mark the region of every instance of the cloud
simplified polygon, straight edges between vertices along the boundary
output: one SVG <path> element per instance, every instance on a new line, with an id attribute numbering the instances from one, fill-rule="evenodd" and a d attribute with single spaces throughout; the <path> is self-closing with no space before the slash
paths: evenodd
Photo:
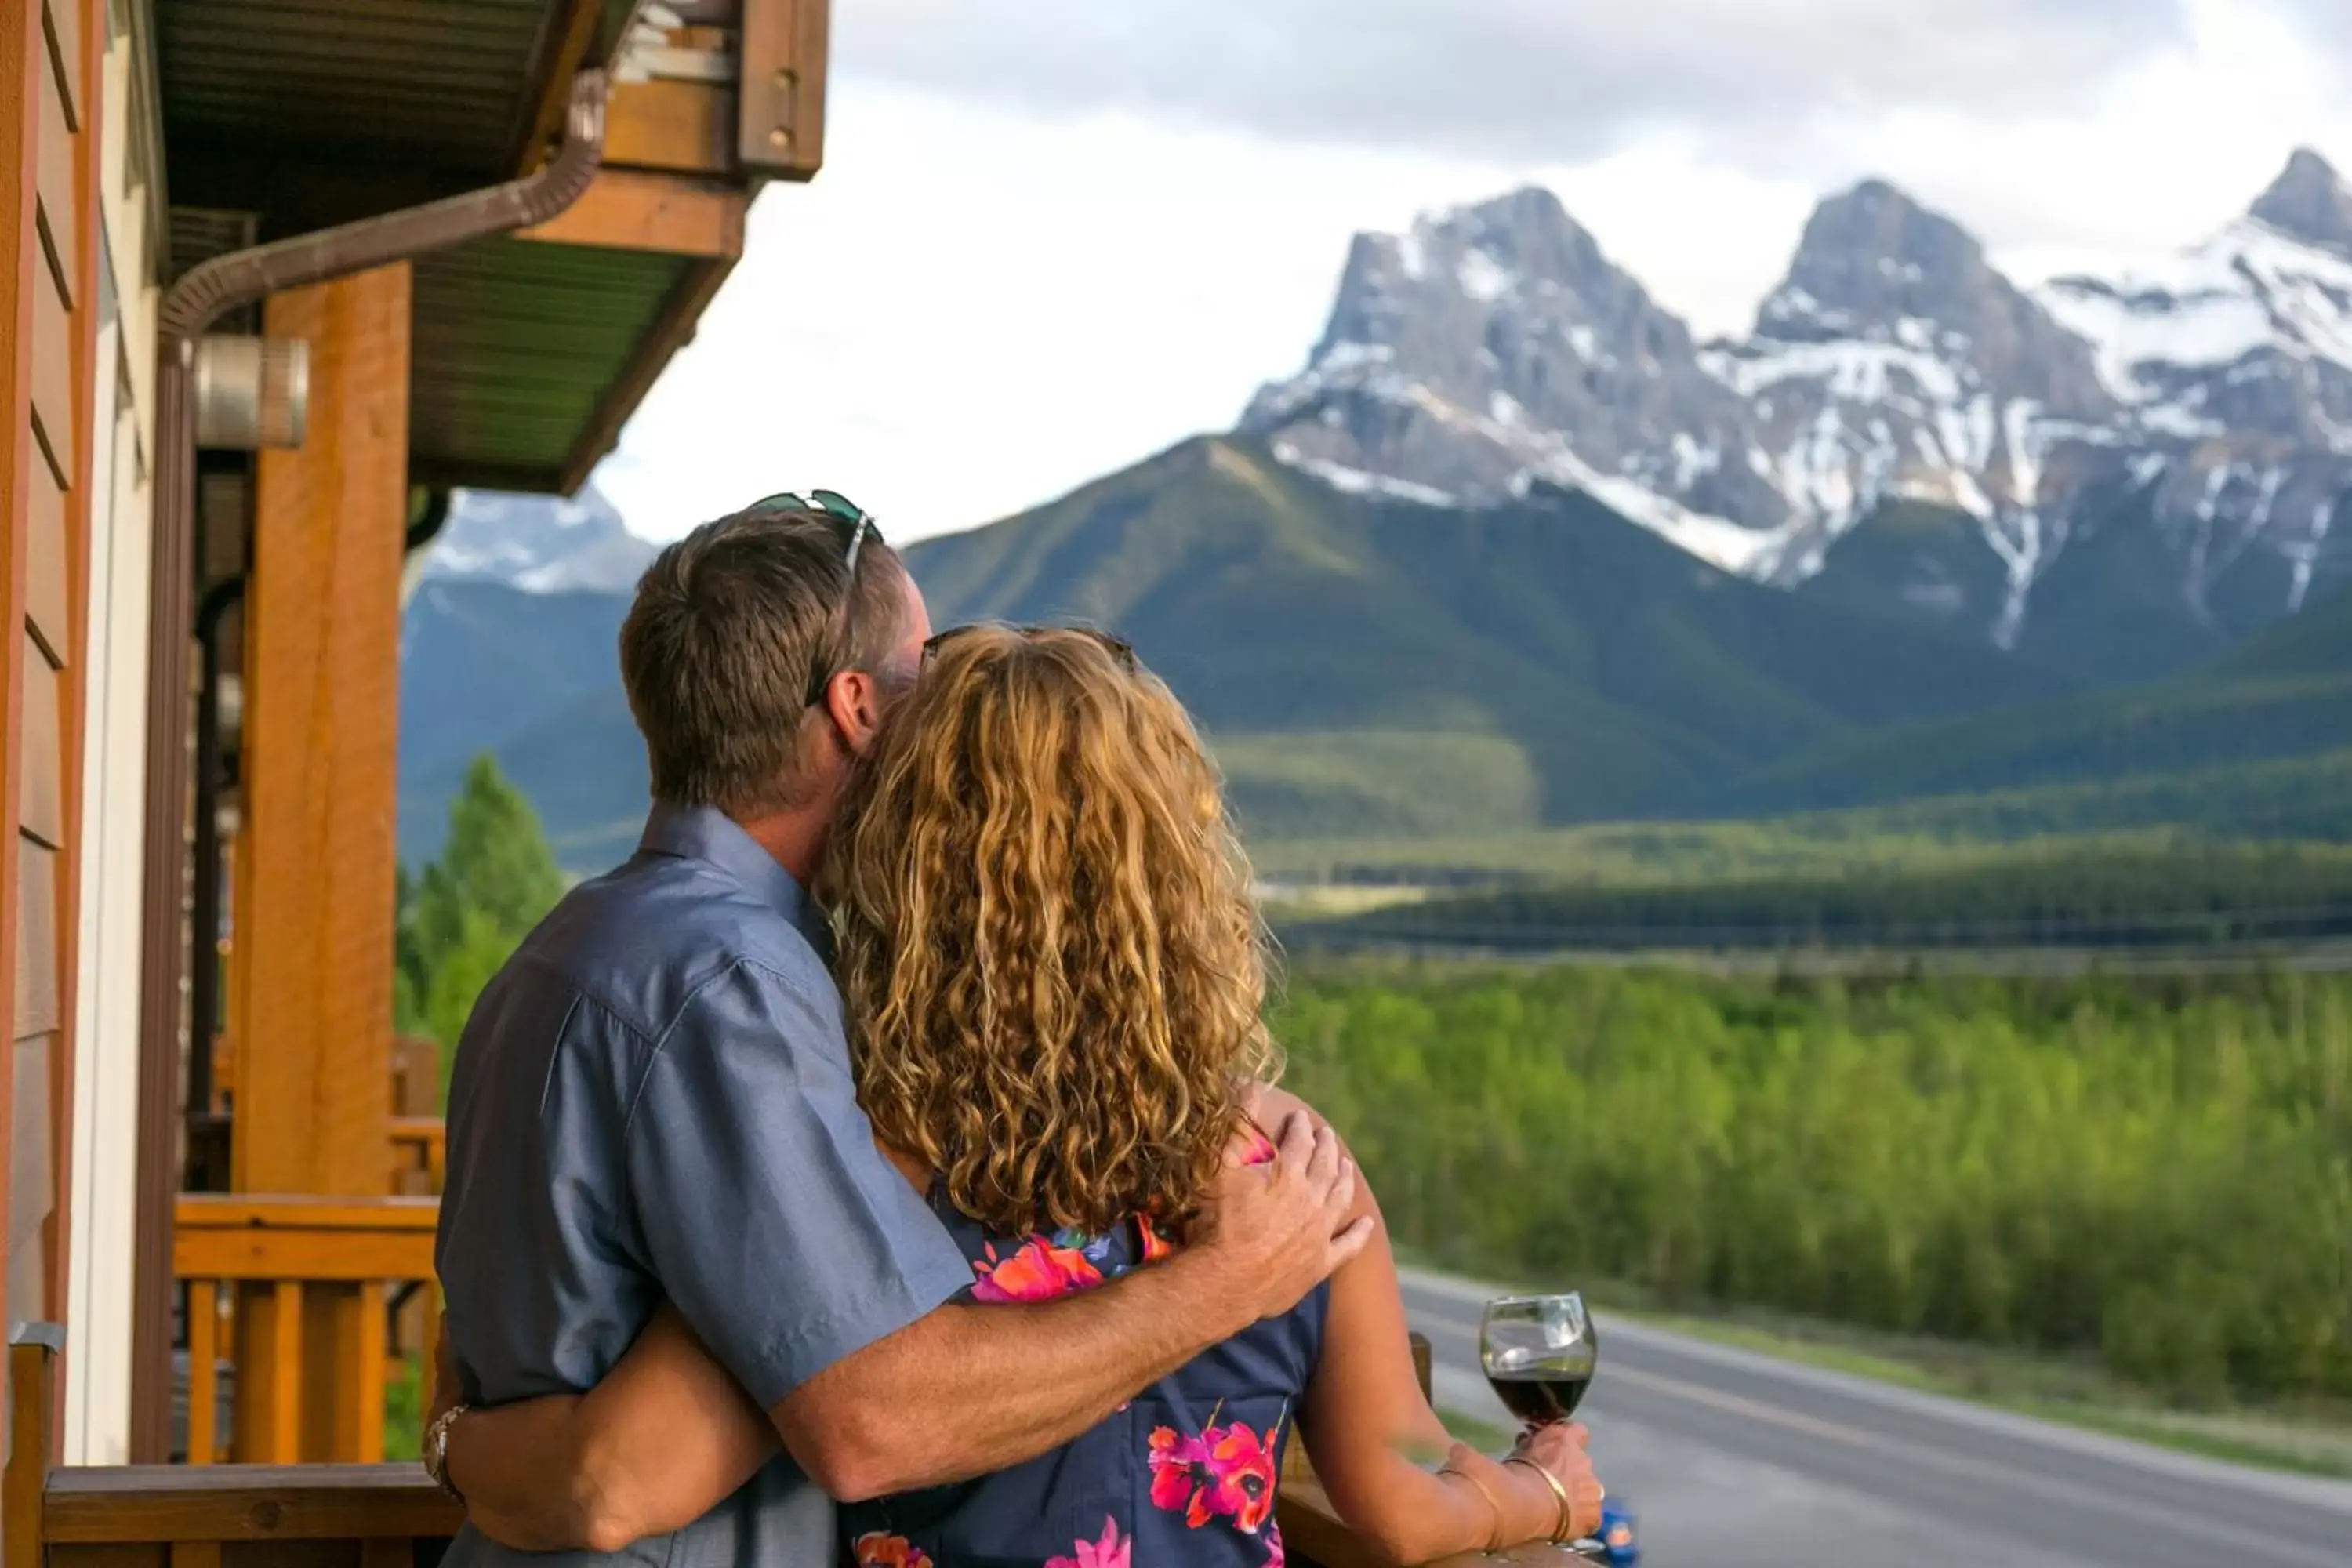
<path id="1" fill-rule="evenodd" d="M 2335 56 L 2334 66 L 2340 72 L 2352 78 L 2352 8 L 2342 0 L 2274 0 L 2275 8 L 2307 37 Z"/>
<path id="2" fill-rule="evenodd" d="M 1987 115 L 2086 111 L 2115 75 L 2186 39 L 2184 0 L 863 0 L 836 13 L 843 70 L 1047 114 L 1119 111 L 1296 141 L 1404 146 L 1473 157 L 1570 162 L 1602 154 L 1649 131 L 1689 131 L 1742 163 L 1784 161 L 1770 132 L 1905 109 L 1947 108 Z M 2333 17 L 2344 0 L 2281 0 Z"/>

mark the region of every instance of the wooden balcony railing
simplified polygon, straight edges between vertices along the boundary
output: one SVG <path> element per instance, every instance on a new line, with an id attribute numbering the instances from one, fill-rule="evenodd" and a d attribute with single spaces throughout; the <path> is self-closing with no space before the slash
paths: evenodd
<path id="1" fill-rule="evenodd" d="M 175 1211 L 174 1271 L 187 1288 L 189 1462 L 205 1466 L 226 1457 L 219 1436 L 218 1364 L 231 1363 L 236 1434 L 226 1451 L 243 1461 L 278 1463 L 330 1458 L 367 1463 L 381 1458 L 392 1338 L 390 1292 L 403 1283 L 421 1286 L 426 1300 L 421 1344 L 431 1345 L 438 1325 L 432 1250 L 438 1202 L 431 1197 L 358 1199 L 183 1194 Z"/>
<path id="2" fill-rule="evenodd" d="M 443 1190 L 446 1156 L 446 1122 L 436 1116 L 395 1117 L 391 1122 L 392 1189 L 396 1194 L 436 1195 Z"/>

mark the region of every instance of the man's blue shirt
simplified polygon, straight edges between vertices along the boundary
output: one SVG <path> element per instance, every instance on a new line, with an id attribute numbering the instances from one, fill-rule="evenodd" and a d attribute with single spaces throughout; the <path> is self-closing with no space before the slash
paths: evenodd
<path id="1" fill-rule="evenodd" d="M 587 1389 L 613 1367 L 664 1299 L 675 1303 L 709 1349 L 764 1409 L 833 1363 L 924 1316 L 971 1281 L 970 1268 L 923 1202 L 877 1150 L 855 1096 L 838 994 L 827 969 L 823 921 L 794 879 L 719 811 L 656 807 L 637 855 L 619 869 L 572 890 L 482 993 L 456 1053 L 449 1108 L 448 1160 L 436 1254 L 465 1400 L 482 1405 Z M 686 1568 L 719 1564 L 824 1565 L 835 1560 L 830 1504 L 782 1457 L 731 1499 L 677 1536 L 641 1543 L 629 1557 Z M 454 1547 L 449 1568 L 473 1568 L 517 1558 L 468 1529 Z"/>

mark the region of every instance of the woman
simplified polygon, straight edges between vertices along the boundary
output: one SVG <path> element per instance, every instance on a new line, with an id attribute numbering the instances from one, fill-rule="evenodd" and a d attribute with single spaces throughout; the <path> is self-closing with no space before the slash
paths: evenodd
<path id="1" fill-rule="evenodd" d="M 1029 1300 L 1087 1288 L 1167 1254 L 1226 1158 L 1270 1157 L 1263 1133 L 1299 1102 L 1268 1085 L 1276 1057 L 1260 1018 L 1265 982 L 1260 931 L 1217 779 L 1181 708 L 1121 643 L 1087 631 L 977 626 L 932 639 L 921 679 L 886 728 L 838 819 L 819 886 L 833 914 L 860 1098 L 886 1152 L 931 1204 L 972 1264 L 974 1301 Z M 1280 1564 L 1274 1489 L 1294 1420 L 1341 1518 L 1397 1563 L 1562 1534 L 1597 1517 L 1599 1498 L 1577 1426 L 1540 1429 L 1500 1464 L 1454 1443 L 1418 1391 L 1391 1251 L 1381 1234 L 1300 1307 L 1213 1348 L 1066 1447 L 1008 1470 L 925 1492 L 844 1504 L 840 1518 L 849 1552 L 862 1564 L 1126 1568 L 1130 1561 Z M 774 1430 L 667 1310 L 596 1390 L 462 1415 L 449 1437 L 448 1475 L 486 1534 L 525 1550 L 632 1540 L 677 1529 L 732 1491 L 776 1450 Z"/>

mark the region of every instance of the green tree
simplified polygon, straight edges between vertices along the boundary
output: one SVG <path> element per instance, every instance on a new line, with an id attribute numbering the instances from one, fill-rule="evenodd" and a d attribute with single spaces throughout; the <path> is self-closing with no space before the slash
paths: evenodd
<path id="1" fill-rule="evenodd" d="M 2345 1400 L 2352 1391 L 2352 978 L 2326 975 L 2000 981 L 1917 977 L 1851 983 L 1715 978 L 1665 969 L 1339 963 L 1297 970 L 1274 1018 L 1297 1088 L 1345 1130 L 1400 1243 L 1427 1258 L 1493 1275 L 1640 1283 L 1659 1297 L 1751 1303 L 1884 1328 L 2102 1357 L 2115 1373 L 2204 1403 L 2247 1395 Z"/>
<path id="2" fill-rule="evenodd" d="M 564 883 L 536 813 L 486 753 L 475 760 L 451 808 L 450 826 L 440 857 L 412 879 L 404 868 L 396 882 L 395 1027 L 440 1041 L 445 1075 L 459 1034 L 483 987 L 561 895 Z"/>
<path id="3" fill-rule="evenodd" d="M 537 816 L 528 800 L 507 781 L 488 753 L 476 758 L 452 806 L 449 829 L 439 859 L 426 868 L 420 878 L 415 899 L 416 935 L 425 953 L 438 956 L 462 942 L 467 911 L 480 911 L 495 928 L 520 939 L 551 908 L 562 890 L 563 881 Z"/>

